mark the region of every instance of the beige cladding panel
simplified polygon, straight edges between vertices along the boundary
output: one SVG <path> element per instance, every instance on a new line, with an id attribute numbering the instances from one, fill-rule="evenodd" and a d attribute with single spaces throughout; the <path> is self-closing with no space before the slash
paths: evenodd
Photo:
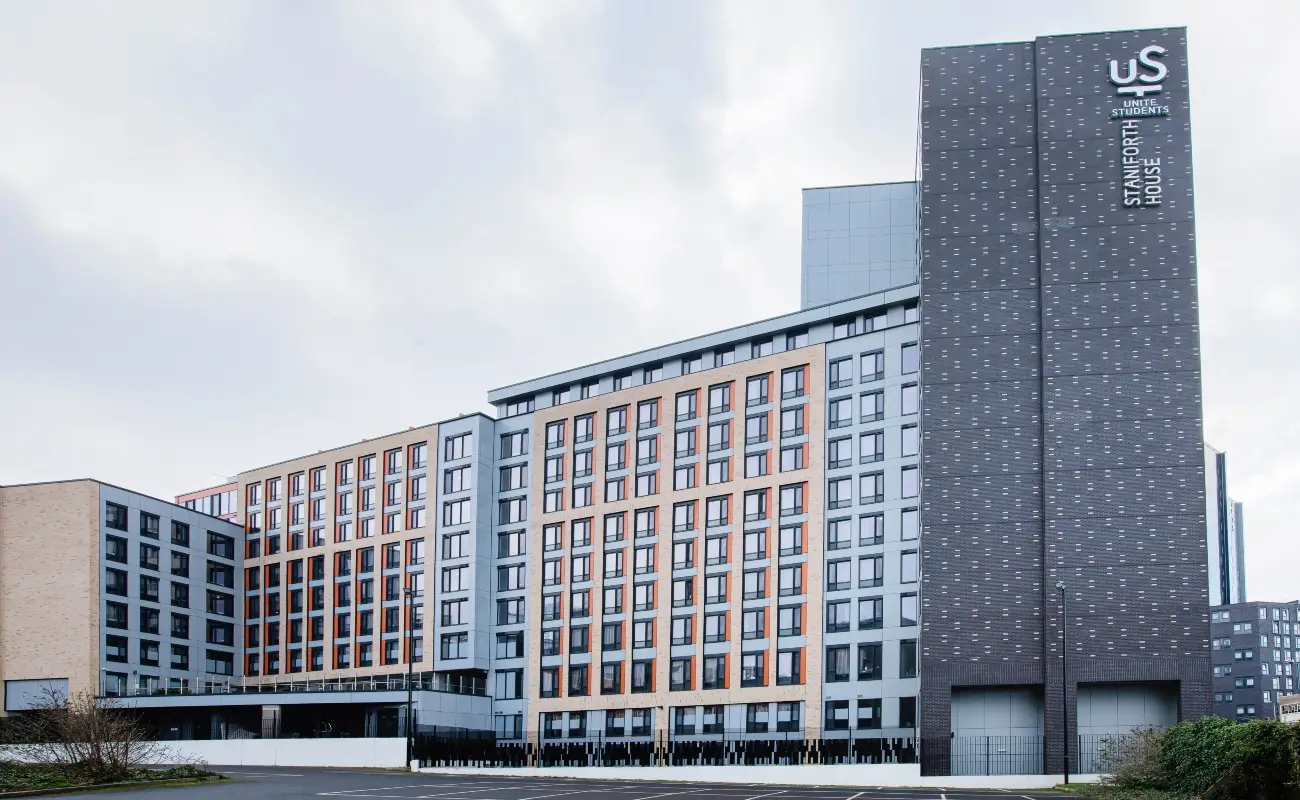
<path id="1" fill-rule="evenodd" d="M 804 700 L 805 720 L 821 724 L 822 541 L 824 476 L 825 352 L 821 344 L 653 383 L 537 411 L 534 416 L 533 492 L 531 513 L 533 542 L 529 542 L 528 585 L 536 612 L 529 615 L 530 641 L 541 641 L 542 526 L 564 522 L 566 572 L 571 568 L 570 521 L 591 517 L 593 549 L 591 572 L 591 664 L 588 696 L 540 698 L 539 655 L 526 672 L 530 713 Z M 743 519 L 743 494 L 750 489 L 771 488 L 773 508 L 781 485 L 804 480 L 807 513 L 806 638 L 802 685 L 774 686 L 776 575 L 771 575 L 769 686 L 740 687 L 741 605 L 743 558 L 730 557 L 729 583 L 731 615 L 727 689 L 668 692 L 671 640 L 672 508 L 675 503 L 698 500 L 697 514 L 703 518 L 705 498 L 731 494 L 733 521 Z M 623 694 L 599 695 L 600 611 L 602 592 L 603 516 L 613 513 L 626 512 L 625 574 L 632 575 L 633 510 L 658 507 L 655 692 L 630 694 L 630 662 L 625 660 Z M 808 365 L 806 424 L 809 442 L 805 469 L 797 473 L 779 473 L 779 409 L 774 413 L 770 430 L 773 458 L 770 475 L 749 479 L 743 477 L 746 378 L 767 372 L 774 376 L 770 388 L 776 410 L 780 407 L 780 378 L 783 368 Z M 603 470 L 606 409 L 628 406 L 629 482 L 635 479 L 636 403 L 660 397 L 659 494 L 635 499 L 632 484 L 627 487 L 628 499 L 612 503 L 603 501 Z M 702 485 L 707 457 L 708 387 L 733 381 L 732 480 L 724 485 Z M 701 471 L 694 489 L 679 491 L 671 489 L 675 395 L 693 389 L 700 389 L 697 446 Z M 571 509 L 573 418 L 596 412 L 593 451 L 593 506 Z M 543 515 L 545 426 L 558 419 L 566 419 L 565 511 Z M 694 685 L 699 686 L 702 673 L 703 602 L 696 602 Z M 703 595 L 703 534 L 697 536 L 697 598 Z M 624 604 L 629 622 L 625 635 L 631 639 L 632 580 L 626 580 Z M 730 546 L 732 554 L 740 553 L 743 523 L 733 522 Z M 655 714 L 655 727 L 667 726 L 666 714 Z M 774 536 L 778 521 L 774 513 L 770 536 Z M 569 615 L 565 596 L 566 632 Z M 561 648 L 567 653 L 567 636 Z"/>
<path id="2" fill-rule="evenodd" d="M 99 483 L 87 480 L 0 488 L 0 678 L 7 680 L 67 678 L 70 692 L 97 690 L 99 665 L 99 542 L 100 500 Z"/>
<path id="3" fill-rule="evenodd" d="M 433 620 L 432 607 L 435 552 L 438 426 L 432 424 L 248 471 L 238 475 L 237 522 L 246 526 L 248 485 L 263 482 L 263 501 L 267 479 L 281 478 L 281 551 L 274 555 L 248 559 L 243 566 L 264 568 L 273 563 L 281 564 L 281 663 L 279 675 L 265 676 L 266 652 L 263 639 L 262 676 L 248 678 L 251 683 L 309 677 L 314 680 L 386 675 L 407 668 L 405 663 L 381 665 L 382 551 L 386 544 L 402 543 L 402 560 L 406 565 L 406 542 L 418 538 L 424 538 L 425 611 L 421 633 L 425 645 L 422 659 L 415 668 L 430 671 L 433 667 Z M 333 588 L 335 553 L 354 550 L 370 546 L 375 548 L 374 654 L 371 668 L 334 669 L 335 624 Z M 287 674 L 288 600 L 288 561 L 304 560 L 304 571 L 310 558 L 324 555 L 327 593 L 325 600 L 325 639 L 320 643 L 309 643 L 304 630 L 304 669 L 309 646 L 323 646 L 325 670 Z M 375 455 L 377 503 L 375 533 L 367 539 L 356 539 L 359 498 L 354 497 L 353 538 L 346 542 L 335 542 L 336 495 L 336 466 L 346 460 L 353 463 L 353 488 L 359 483 L 361 457 Z M 382 533 L 384 510 L 385 452 L 401 448 L 403 453 L 402 531 L 388 534 Z M 325 527 L 324 546 L 288 550 L 289 475 L 303 472 L 304 537 L 309 537 L 312 527 Z M 425 519 L 423 529 L 407 530 L 409 496 L 409 447 L 422 442 L 427 443 Z M 310 472 L 317 467 L 325 467 L 325 519 L 314 524 L 310 518 Z M 356 637 L 355 580 L 358 566 L 353 564 L 353 604 L 347 611 L 354 614 L 352 640 Z M 405 611 L 402 615 L 402 648 L 405 648 Z M 357 652 L 353 648 L 352 663 L 356 664 Z"/>

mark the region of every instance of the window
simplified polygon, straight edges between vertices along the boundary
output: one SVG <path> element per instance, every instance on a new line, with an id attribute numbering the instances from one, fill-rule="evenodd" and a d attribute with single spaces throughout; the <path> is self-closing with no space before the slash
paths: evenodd
<path id="1" fill-rule="evenodd" d="M 689 465 L 675 467 L 674 472 L 674 490 L 680 491 L 696 487 L 696 480 L 695 473 L 696 465 L 691 464 Z"/>
<path id="2" fill-rule="evenodd" d="M 731 383 L 712 385 L 709 390 L 709 414 L 718 414 L 726 412 L 731 409 Z"/>
<path id="3" fill-rule="evenodd" d="M 849 631 L 851 627 L 851 601 L 841 600 L 827 603 L 825 629 L 827 633 L 836 633 Z"/>
<path id="4" fill-rule="evenodd" d="M 698 391 L 681 392 L 676 395 L 675 404 L 675 415 L 677 421 L 684 421 L 694 419 L 697 415 L 697 405 Z"/>
<path id="5" fill-rule="evenodd" d="M 804 514 L 804 484 L 792 484 L 780 487 L 780 517 L 795 516 Z"/>
<path id="6" fill-rule="evenodd" d="M 106 560 L 124 564 L 128 563 L 128 548 L 126 539 L 111 535 L 106 535 L 105 556 Z"/>
<path id="7" fill-rule="evenodd" d="M 904 344 L 900 349 L 901 361 L 900 373 L 904 374 L 916 373 L 919 369 L 919 348 L 916 342 Z"/>
<path id="8" fill-rule="evenodd" d="M 835 340 L 846 338 L 856 335 L 856 318 L 848 318 L 835 321 L 833 324 L 832 339 Z"/>
<path id="9" fill-rule="evenodd" d="M 695 502 L 676 503 L 673 508 L 673 529 L 674 533 L 686 532 L 695 530 Z"/>
<path id="10" fill-rule="evenodd" d="M 631 672 L 631 692 L 636 693 L 653 691 L 654 682 L 653 677 L 653 660 L 633 661 Z M 634 715 L 634 725 L 633 734 L 638 736 Z"/>
<path id="11" fill-rule="evenodd" d="M 673 569 L 688 569 L 694 567 L 695 563 L 695 540 L 689 540 L 673 543 Z"/>
<path id="12" fill-rule="evenodd" d="M 188 525 L 184 523 L 172 521 L 171 544 L 188 548 L 190 540 L 190 530 Z"/>
<path id="13" fill-rule="evenodd" d="M 467 564 L 462 566 L 447 567 L 443 568 L 441 580 L 441 590 L 444 592 L 451 592 L 462 591 L 468 589 L 468 582 L 469 572 Z"/>
<path id="14" fill-rule="evenodd" d="M 527 497 L 519 497 L 499 501 L 498 524 L 513 524 L 522 522 L 526 519 L 527 503 Z"/>
<path id="15" fill-rule="evenodd" d="M 860 420 L 865 423 L 878 421 L 884 418 L 884 396 L 882 391 L 874 391 L 861 394 L 859 398 L 859 406 Z"/>
<path id="16" fill-rule="evenodd" d="M 128 661 L 128 647 L 129 645 L 127 637 L 115 635 L 107 635 L 105 638 L 105 657 L 106 661 L 124 663 Z"/>
<path id="17" fill-rule="evenodd" d="M 756 530 L 744 532 L 744 560 L 758 560 L 766 558 L 766 530 Z"/>
<path id="18" fill-rule="evenodd" d="M 209 531 L 207 541 L 207 552 L 211 555 L 230 560 L 234 560 L 234 538 L 225 535 Z"/>
<path id="19" fill-rule="evenodd" d="M 468 632 L 442 634 L 440 642 L 440 657 L 445 660 L 454 660 L 468 657 Z M 396 641 L 388 640 L 394 643 Z"/>
<path id="20" fill-rule="evenodd" d="M 512 591 L 521 589 L 525 587 L 526 564 L 515 564 L 511 565 L 498 566 L 498 591 Z M 551 560 L 543 563 L 543 585 L 552 585 L 559 582 L 561 576 L 558 574 L 561 560 Z M 467 574 L 461 573 L 458 584 L 463 588 L 468 588 L 464 582 Z M 445 568 L 453 570 L 463 570 L 467 568 L 463 567 Z M 458 591 L 455 589 L 449 589 L 445 591 Z"/>
<path id="21" fill-rule="evenodd" d="M 751 478 L 764 476 L 768 474 L 768 452 L 765 451 L 760 453 L 754 453 L 746 455 L 745 462 L 745 469 L 744 478 Z"/>
<path id="22" fill-rule="evenodd" d="M 709 575 L 705 577 L 705 603 L 709 604 L 725 602 L 727 594 L 727 576 L 724 572 L 723 574 Z"/>
<path id="23" fill-rule="evenodd" d="M 899 642 L 899 678 L 913 678 L 917 677 L 917 640 L 903 640 Z"/>
<path id="24" fill-rule="evenodd" d="M 746 405 L 749 407 L 767 404 L 770 400 L 770 395 L 769 384 L 770 380 L 769 375 L 761 375 L 748 378 L 746 384 Z"/>
<path id="25" fill-rule="evenodd" d="M 803 551 L 803 525 L 783 526 L 779 532 L 780 539 L 779 548 L 780 555 L 784 556 L 801 554 Z"/>
<path id="26" fill-rule="evenodd" d="M 722 536 L 714 536 L 705 538 L 706 550 L 706 565 L 710 566 L 724 564 L 728 561 L 728 536 L 724 535 Z"/>
<path id="27" fill-rule="evenodd" d="M 851 526 L 852 522 L 850 518 L 841 518 L 827 521 L 827 541 L 826 550 L 831 551 L 848 548 L 852 546 Z"/>
<path id="28" fill-rule="evenodd" d="M 603 577 L 608 578 L 616 578 L 623 577 L 624 573 L 624 550 L 605 552 L 603 559 Z"/>
<path id="29" fill-rule="evenodd" d="M 851 385 L 853 380 L 852 371 L 852 359 L 847 357 L 831 361 L 828 365 L 828 388 L 832 390 L 843 388 Z"/>
<path id="30" fill-rule="evenodd" d="M 730 495 L 706 499 L 706 527 L 719 527 L 730 524 L 730 514 L 729 507 Z"/>
<path id="31" fill-rule="evenodd" d="M 853 401 L 851 395 L 839 398 L 833 399 L 829 403 L 828 427 L 832 429 L 853 425 Z"/>
<path id="32" fill-rule="evenodd" d="M 769 415 L 765 413 L 746 417 L 746 445 L 760 444 L 769 440 L 768 427 L 768 423 Z"/>
<path id="33" fill-rule="evenodd" d="M 591 518 L 585 518 L 572 521 L 570 530 L 571 546 L 575 548 L 590 546 L 591 542 Z"/>
<path id="34" fill-rule="evenodd" d="M 901 430 L 901 455 L 906 456 L 917 455 L 919 451 L 919 429 L 917 425 L 904 425 Z"/>
<path id="35" fill-rule="evenodd" d="M 140 513 L 140 535 L 149 538 L 158 539 L 160 534 L 160 519 L 157 515 L 142 511 Z M 278 487 L 278 480 L 276 484 Z"/>
<path id="36" fill-rule="evenodd" d="M 858 558 L 859 588 L 866 588 L 877 587 L 883 584 L 883 578 L 884 568 L 883 555 L 872 555 Z"/>
<path id="37" fill-rule="evenodd" d="M 839 591 L 846 590 L 852 587 L 851 570 L 852 563 L 850 559 L 840 559 L 827 562 L 826 569 L 826 587 L 828 591 Z"/>
<path id="38" fill-rule="evenodd" d="M 794 331 L 787 334 L 786 341 L 786 350 L 792 350 L 808 346 L 809 341 L 809 337 L 807 329 L 799 331 Z"/>
<path id="39" fill-rule="evenodd" d="M 852 440 L 849 436 L 828 441 L 828 467 L 834 469 L 852 465 Z"/>
<path id="40" fill-rule="evenodd" d="M 900 406 L 902 414 L 907 415 L 919 413 L 919 389 L 917 384 L 912 383 L 910 384 L 904 384 L 900 387 L 901 397 Z"/>
<path id="41" fill-rule="evenodd" d="M 626 469 L 627 463 L 627 442 L 608 443 L 606 450 L 606 472 L 609 472 Z"/>
<path id="42" fill-rule="evenodd" d="M 900 497 L 905 498 L 914 498 L 918 496 L 919 490 L 919 468 L 915 466 L 903 467 L 901 471 L 901 484 Z"/>
<path id="43" fill-rule="evenodd" d="M 799 436 L 805 434 L 804 425 L 804 406 L 799 406 L 794 408 L 787 408 L 782 410 L 781 415 L 781 434 L 782 438 L 787 438 Z"/>
<path id="44" fill-rule="evenodd" d="M 711 485 L 730 481 L 730 458 L 709 461 L 707 467 L 706 484 Z"/>
<path id="45" fill-rule="evenodd" d="M 579 444 L 591 441 L 594 437 L 594 414 L 587 414 L 575 418 L 574 431 L 574 443 Z"/>
<path id="46" fill-rule="evenodd" d="M 782 399 L 790 399 L 801 397 L 805 394 L 805 367 L 796 367 L 794 368 L 786 369 L 782 371 Z"/>
<path id="47" fill-rule="evenodd" d="M 919 513 L 917 508 L 910 508 L 901 510 L 901 540 L 914 540 L 918 538 L 919 532 Z"/>
<path id="48" fill-rule="evenodd" d="M 571 592 L 570 597 L 570 602 L 571 616 L 575 619 L 590 617 L 590 589 L 584 589 Z"/>
<path id="49" fill-rule="evenodd" d="M 636 538 L 650 537 L 656 534 L 657 527 L 656 523 L 657 517 L 657 508 L 651 507 L 652 508 L 639 509 L 634 512 L 634 534 Z"/>
<path id="50" fill-rule="evenodd" d="M 506 401 L 505 408 L 504 417 L 509 417 L 532 412 L 534 409 L 534 397 L 525 397 L 523 398 L 516 398 Z"/>
<path id="51" fill-rule="evenodd" d="M 670 691 L 689 691 L 692 687 L 691 665 L 693 660 L 690 656 L 683 658 L 674 658 L 670 660 Z M 694 709 L 675 709 L 679 712 L 689 710 L 693 716 Z M 693 723 L 690 731 L 693 732 Z"/>
<path id="52" fill-rule="evenodd" d="M 146 601 L 155 602 L 159 602 L 159 581 L 158 577 L 141 575 L 139 578 L 139 598 Z"/>
<path id="53" fill-rule="evenodd" d="M 123 531 L 128 531 L 127 507 L 111 502 L 105 502 L 105 526 L 112 529 Z"/>
<path id="54" fill-rule="evenodd" d="M 636 548 L 634 552 L 634 573 L 639 575 L 653 573 L 655 570 L 655 548 L 651 546 Z"/>
<path id="55" fill-rule="evenodd" d="M 609 409 L 606 416 L 607 422 L 607 436 L 615 436 L 627 433 L 627 416 L 628 410 L 627 406 L 621 406 Z"/>
<path id="56" fill-rule="evenodd" d="M 760 599 L 766 597 L 766 588 L 767 584 L 766 573 L 766 569 L 758 569 L 748 570 L 743 573 L 743 599 Z"/>
<path id="57" fill-rule="evenodd" d="M 876 350 L 861 354 L 860 378 L 862 382 L 876 381 L 884 378 L 884 350 Z"/>
<path id="58" fill-rule="evenodd" d="M 715 452 L 725 450 L 730 448 L 730 421 L 724 421 L 722 422 L 714 423 L 708 426 L 708 448 L 709 452 Z"/>
<path id="59" fill-rule="evenodd" d="M 876 513 L 859 516 L 859 544 L 866 546 L 879 545 L 884 543 L 884 518 L 882 513 Z"/>
<path id="60" fill-rule="evenodd" d="M 583 384 L 580 388 L 580 398 L 583 399 L 594 397 L 600 394 L 599 382 L 590 382 Z"/>
<path id="61" fill-rule="evenodd" d="M 864 681 L 881 680 L 883 676 L 882 663 L 882 643 L 864 643 L 858 645 L 858 657 L 857 680 Z M 878 727 L 879 714 L 877 710 L 876 718 Z"/>
<path id="62" fill-rule="evenodd" d="M 827 499 L 827 508 L 832 509 L 846 508 L 852 505 L 852 481 L 850 477 L 832 479 L 828 482 Z"/>
<path id="63" fill-rule="evenodd" d="M 802 469 L 804 466 L 804 447 L 800 445 L 782 448 L 780 456 L 781 460 L 780 470 L 784 472 Z"/>
<path id="64" fill-rule="evenodd" d="M 639 620 L 632 623 L 633 637 L 632 647 L 636 648 L 640 648 L 653 646 L 654 636 L 653 632 L 654 620 Z"/>
<path id="65" fill-rule="evenodd" d="M 918 552 L 914 551 L 904 551 L 900 553 L 901 559 L 901 581 L 904 583 L 913 583 L 917 582 L 918 568 Z"/>
<path id="66" fill-rule="evenodd" d="M 527 454 L 528 432 L 525 430 L 502 434 L 500 438 L 500 458 L 510 458 Z"/>
<path id="67" fill-rule="evenodd" d="M 663 368 L 662 364 L 647 365 L 643 370 L 643 383 L 646 384 L 657 382 L 663 380 Z"/>
<path id="68" fill-rule="evenodd" d="M 508 491 L 527 487 L 527 464 L 519 464 L 499 468 L 499 489 L 502 491 Z"/>
<path id="69" fill-rule="evenodd" d="M 590 652 L 590 628 L 586 625 L 572 627 L 569 632 L 570 643 L 569 644 L 569 652 L 580 654 Z"/>
<path id="70" fill-rule="evenodd" d="M 658 426 L 658 411 L 659 403 L 658 399 L 639 402 L 637 408 L 637 426 L 638 430 L 644 430 L 654 428 Z"/>
<path id="71" fill-rule="evenodd" d="M 884 472 L 873 472 L 859 475 L 859 496 L 862 504 L 871 504 L 884 502 Z"/>
<path id="72" fill-rule="evenodd" d="M 765 609 L 751 609 L 742 612 L 742 639 L 749 640 L 765 638 L 767 634 L 766 628 Z"/>
<path id="73" fill-rule="evenodd" d="M 900 595 L 900 626 L 916 626 L 918 623 L 919 607 L 918 600 L 918 595 L 914 593 Z"/>
<path id="74" fill-rule="evenodd" d="M 803 604 L 781 606 L 778 610 L 778 636 L 799 636 L 803 634 L 803 620 L 804 608 Z"/>
<path id="75" fill-rule="evenodd" d="M 672 604 L 674 608 L 694 605 L 694 578 L 675 579 L 672 583 Z"/>
<path id="76" fill-rule="evenodd" d="M 776 684 L 781 685 L 802 684 L 800 650 L 783 650 L 777 652 L 777 661 Z"/>
<path id="77" fill-rule="evenodd" d="M 791 565 L 779 568 L 779 596 L 791 596 L 803 594 L 802 579 L 803 575 L 803 564 Z"/>
<path id="78" fill-rule="evenodd" d="M 671 633 L 673 645 L 684 645 L 693 644 L 694 639 L 693 634 L 693 616 L 686 616 L 682 617 L 674 617 L 671 621 Z"/>

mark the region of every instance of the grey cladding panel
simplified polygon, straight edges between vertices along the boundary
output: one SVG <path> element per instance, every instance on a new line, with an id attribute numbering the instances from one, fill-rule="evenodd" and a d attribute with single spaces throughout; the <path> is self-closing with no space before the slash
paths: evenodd
<path id="1" fill-rule="evenodd" d="M 1057 540 L 1071 543 L 1068 548 L 1055 547 L 1051 564 L 1072 569 L 1144 563 L 1159 564 L 1175 561 L 1194 567 L 1204 560 L 1205 538 L 1205 515 L 1188 514 L 1184 515 L 1133 517 L 1090 517 L 1082 519 L 1054 521 L 1053 531 Z"/>
<path id="2" fill-rule="evenodd" d="M 923 518 L 931 525 L 948 526 L 969 522 L 978 523 L 1012 522 L 1040 519 L 1042 515 L 1041 476 L 1036 472 L 1031 473 L 959 477 L 923 476 L 922 507 Z"/>
<path id="3" fill-rule="evenodd" d="M 1203 457 L 1200 420 L 1194 417 L 1183 418 L 1084 422 L 1068 422 L 1046 426 L 1044 440 L 1047 446 L 1047 470 L 1174 466 L 1192 466 L 1203 463 Z"/>
<path id="4" fill-rule="evenodd" d="M 929 386 L 935 383 L 962 383 L 972 381 L 1007 381 L 1037 378 L 1040 372 L 1038 335 L 1021 335 L 956 337 L 947 339 L 926 338 L 926 344 L 922 349 L 923 384 Z"/>
<path id="5" fill-rule="evenodd" d="M 947 476 L 1028 473 L 1041 471 L 1041 428 L 1037 425 L 1029 427 L 1010 427 L 975 429 L 923 430 L 923 448 L 930 454 L 928 475 L 936 478 Z"/>
<path id="6" fill-rule="evenodd" d="M 1032 104 L 1035 93 L 1033 62 L 1033 46 L 1030 42 L 948 48 L 922 51 L 921 70 L 923 117 L 946 106 L 982 106 L 1015 103 Z"/>
<path id="7" fill-rule="evenodd" d="M 1044 37 L 1036 41 L 1036 62 L 1038 95 L 1041 99 L 1069 96 L 1096 96 L 1101 93 L 1108 98 L 1114 94 L 1107 77 L 1107 64 L 1111 58 L 1127 59 L 1136 55 L 1141 48 L 1156 42 L 1170 51 L 1165 61 L 1170 67 L 1170 73 L 1164 82 L 1166 96 L 1187 97 L 1186 43 L 1185 28 L 1164 28 Z"/>
<path id="8" fill-rule="evenodd" d="M 1044 475 L 1046 515 L 1056 524 L 1056 520 L 1090 517 L 1113 517 L 1119 515 L 1182 515 L 1195 514 L 1204 507 L 1203 494 L 1199 496 L 1194 487 L 1204 484 L 1204 471 L 1202 466 L 1126 469 L 1109 469 L 1048 471 Z"/>
<path id="9" fill-rule="evenodd" d="M 1177 281 L 1163 280 L 1051 285 L 1043 291 L 1043 324 L 1049 329 L 1183 325 L 1195 324 L 1198 318 L 1196 285 L 1192 279 Z"/>
<path id="10" fill-rule="evenodd" d="M 1049 376 L 1103 373 L 1140 372 L 1186 372 L 1199 368 L 1198 333 L 1196 325 L 1104 329 L 1087 331 L 1048 331 L 1044 333 L 1044 364 Z"/>
<path id="11" fill-rule="evenodd" d="M 1014 148 L 991 148 L 972 153 L 966 150 L 939 151 L 927 153 L 923 184 L 924 192 L 931 193 L 1026 190 L 1036 189 L 1033 170 L 1034 150 L 1031 146 Z"/>
<path id="12" fill-rule="evenodd" d="M 1038 289 L 1031 288 L 993 291 L 978 291 L 931 294 L 922 310 L 922 322 L 930 336 L 942 338 L 961 336 L 1036 333 L 1039 328 Z"/>
<path id="13" fill-rule="evenodd" d="M 1043 250 L 1043 280 L 1045 284 L 1121 280 L 1178 279 L 1196 279 L 1195 256 L 1191 222 L 1150 223 L 1138 226 L 1062 227 L 1046 234 Z"/>
<path id="14" fill-rule="evenodd" d="M 1035 191 L 987 191 L 941 195 L 924 195 L 922 206 L 923 219 L 922 224 L 923 236 L 946 237 L 1024 233 L 1034 229 L 1037 199 Z"/>
<path id="15" fill-rule="evenodd" d="M 972 150 L 996 148 L 1018 148 L 1032 146 L 1034 142 L 1032 129 L 1033 111 L 1032 103 L 1013 105 L 928 109 L 922 118 L 922 149 L 923 165 L 929 165 L 937 151 L 960 150 L 972 161 L 978 157 Z"/>
<path id="16" fill-rule="evenodd" d="M 935 432 L 947 429 L 988 428 L 1015 426 L 1039 426 L 1041 422 L 1041 404 L 1037 381 L 972 382 L 925 385 L 921 425 L 923 431 Z"/>
<path id="17" fill-rule="evenodd" d="M 1030 288 L 1038 286 L 1038 238 L 1033 231 L 1014 234 L 986 235 L 963 237 L 932 237 L 924 240 L 922 251 L 922 279 L 928 296 L 946 292 Z"/>
<path id="18" fill-rule="evenodd" d="M 1128 421 L 1180 417 L 1199 419 L 1200 400 L 1198 372 L 1167 372 L 1160 373 L 1094 374 L 1047 378 L 1044 382 L 1045 399 L 1044 408 L 1048 421 L 1057 424 L 1076 424 L 1099 420 Z M 927 387 L 927 393 L 934 390 Z"/>
<path id="19" fill-rule="evenodd" d="M 1109 108 L 1122 102 L 1118 99 L 1100 104 L 1095 98 L 1061 98 L 1039 99 L 1039 147 L 1045 150 L 1049 144 L 1074 139 L 1110 139 L 1114 148 L 1118 148 L 1118 122 L 1109 116 Z M 1186 101 L 1166 101 L 1171 103 L 1171 116 L 1136 117 L 1146 145 L 1154 144 L 1150 141 L 1166 127 L 1179 127 L 1185 135 L 1191 129 L 1187 123 L 1188 113 Z M 1168 147 L 1174 147 L 1189 155 L 1189 147 L 1168 143 L 1165 152 L 1171 152 Z M 1114 163 L 1113 153 L 1105 157 L 1108 162 Z"/>

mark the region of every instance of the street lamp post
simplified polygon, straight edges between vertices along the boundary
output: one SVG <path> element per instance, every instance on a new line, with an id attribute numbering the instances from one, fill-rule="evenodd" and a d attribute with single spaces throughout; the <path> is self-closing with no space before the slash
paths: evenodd
<path id="1" fill-rule="evenodd" d="M 407 676 L 407 689 L 406 742 L 406 763 L 409 770 L 413 755 L 413 736 L 414 732 L 413 701 L 413 625 L 414 589 L 408 586 L 403 590 L 407 603 L 407 619 L 406 623 L 407 635 L 407 641 L 406 656 L 408 665 Z"/>
<path id="2" fill-rule="evenodd" d="M 1066 584 L 1062 581 L 1058 581 L 1055 585 L 1055 589 L 1060 593 L 1062 606 L 1062 677 L 1061 681 L 1062 691 L 1062 726 L 1064 777 L 1064 783 L 1069 784 L 1069 739 L 1067 679 L 1066 675 L 1068 654 L 1068 617 L 1066 593 Z"/>

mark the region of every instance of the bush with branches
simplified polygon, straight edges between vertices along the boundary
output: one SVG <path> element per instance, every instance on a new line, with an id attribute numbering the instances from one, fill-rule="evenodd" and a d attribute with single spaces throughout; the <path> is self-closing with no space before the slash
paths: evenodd
<path id="1" fill-rule="evenodd" d="M 109 701 L 98 699 L 91 692 L 80 692 L 67 697 L 50 690 L 33 709 L 14 716 L 7 726 L 5 741 L 8 760 L 61 772 L 76 782 L 90 784 L 120 782 L 131 778 L 147 766 L 162 763 L 175 763 L 177 759 L 163 744 L 153 739 L 147 727 L 134 715 Z"/>

